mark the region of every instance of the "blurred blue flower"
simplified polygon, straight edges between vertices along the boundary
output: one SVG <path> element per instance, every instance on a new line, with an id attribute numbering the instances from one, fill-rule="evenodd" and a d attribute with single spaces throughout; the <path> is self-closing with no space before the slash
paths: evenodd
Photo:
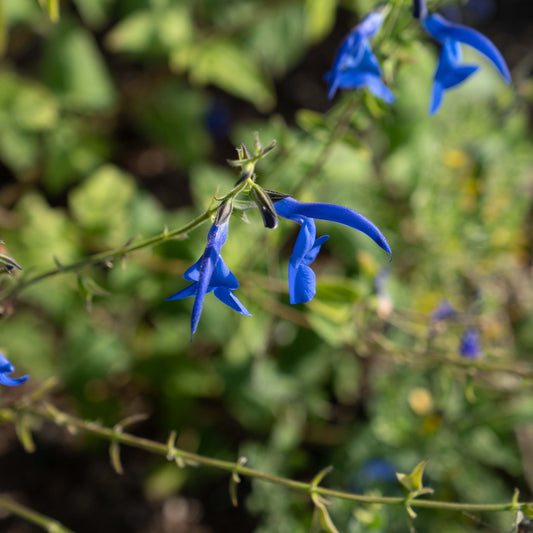
<path id="1" fill-rule="evenodd" d="M 326 220 L 340 223 L 361 231 L 374 240 L 383 249 L 391 255 L 390 248 L 385 238 L 375 225 L 356 211 L 339 205 L 320 203 L 302 203 L 288 197 L 273 204 L 278 215 L 296 222 L 302 226 L 289 262 L 289 292 L 291 304 L 305 303 L 311 300 L 316 294 L 316 277 L 309 265 L 314 261 L 319 252 L 322 245 L 329 237 L 325 236 L 316 239 L 316 228 L 314 219 Z"/>
<path id="2" fill-rule="evenodd" d="M 174 300 L 195 296 L 191 319 L 191 340 L 197 328 L 206 294 L 212 291 L 219 300 L 241 314 L 247 316 L 252 316 L 232 292 L 239 287 L 239 283 L 224 262 L 220 254 L 221 248 L 226 241 L 228 232 L 228 222 L 219 225 L 213 224 L 208 234 L 208 242 L 203 254 L 197 262 L 184 272 L 183 278 L 194 283 L 165 300 Z"/>
<path id="3" fill-rule="evenodd" d="M 465 332 L 461 340 L 459 350 L 460 355 L 467 358 L 476 359 L 480 356 L 481 350 L 479 340 L 479 336 L 478 331 L 474 328 L 468 328 Z"/>
<path id="4" fill-rule="evenodd" d="M 508 84 L 512 81 L 504 58 L 492 42 L 478 31 L 459 24 L 451 23 L 438 14 L 427 15 L 427 9 L 424 0 L 414 0 L 413 9 L 414 16 L 420 19 L 422 25 L 429 34 L 442 44 L 438 65 L 434 77 L 429 112 L 430 116 L 435 114 L 441 105 L 445 90 L 453 88 L 460 84 L 479 69 L 478 65 L 462 65 L 462 55 L 461 44 L 465 44 L 475 49 L 489 59 L 494 65 Z"/>
<path id="5" fill-rule="evenodd" d="M 0 352 L 0 384 L 10 386 L 15 386 L 19 385 L 23 383 L 29 379 L 29 374 L 18 378 L 11 378 L 7 376 L 15 370 L 13 366 L 9 360 Z"/>
<path id="6" fill-rule="evenodd" d="M 332 99 L 338 89 L 358 89 L 366 86 L 375 96 L 389 103 L 394 102 L 394 96 L 390 90 L 382 81 L 382 72 L 378 61 L 372 50 L 369 40 L 380 28 L 383 22 L 382 13 L 374 12 L 368 15 L 361 23 L 352 30 L 344 40 L 335 58 L 332 70 L 325 75 L 325 80 L 329 83 L 328 98 Z"/>
<path id="7" fill-rule="evenodd" d="M 375 459 L 371 459 L 364 463 L 360 470 L 359 475 L 366 484 L 373 482 L 397 482 L 396 470 L 393 464 L 387 460 L 377 458 Z"/>
<path id="8" fill-rule="evenodd" d="M 205 116 L 205 124 L 209 132 L 215 140 L 223 140 L 228 137 L 231 127 L 232 118 L 230 110 L 222 101 L 215 100 L 209 107 Z"/>
<path id="9" fill-rule="evenodd" d="M 431 321 L 438 321 L 453 317 L 458 313 L 456 311 L 451 304 L 447 299 L 443 299 L 431 313 Z"/>

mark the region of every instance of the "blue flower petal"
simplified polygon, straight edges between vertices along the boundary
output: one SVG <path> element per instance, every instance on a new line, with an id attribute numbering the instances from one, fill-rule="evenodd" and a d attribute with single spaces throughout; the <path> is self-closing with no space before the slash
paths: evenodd
<path id="1" fill-rule="evenodd" d="M 25 375 L 18 378 L 11 378 L 6 375 L 13 373 L 15 369 L 9 360 L 0 352 L 0 384 L 8 386 L 15 386 L 19 385 L 23 383 L 29 379 L 29 375 Z"/>
<path id="2" fill-rule="evenodd" d="M 432 87 L 429 107 L 428 111 L 429 115 L 434 115 L 438 110 L 442 104 L 443 97 L 444 93 L 442 84 L 438 81 L 434 80 Z"/>
<path id="3" fill-rule="evenodd" d="M 0 374 L 0 384 L 8 386 L 15 386 L 19 385 L 23 383 L 29 379 L 29 375 L 25 375 L 21 377 L 17 378 L 10 378 L 4 374 Z"/>
<path id="4" fill-rule="evenodd" d="M 491 61 L 498 70 L 507 83 L 511 84 L 511 78 L 509 70 L 503 57 L 497 48 L 489 39 L 479 32 L 471 28 L 462 25 L 451 23 L 438 14 L 433 14 L 424 19 L 422 23 L 426 29 L 434 38 L 442 43 L 449 39 L 463 43 L 477 50 Z"/>
<path id="5" fill-rule="evenodd" d="M 171 296 L 165 299 L 165 301 L 168 301 L 177 300 L 192 296 L 195 296 L 197 288 L 197 285 L 198 284 L 194 283 L 183 289 Z"/>
<path id="6" fill-rule="evenodd" d="M 215 287 L 219 286 L 223 286 L 233 290 L 239 288 L 240 284 L 234 275 L 229 269 L 223 260 L 221 256 L 220 256 L 212 276 L 210 284 Z"/>
<path id="7" fill-rule="evenodd" d="M 316 258 L 323 244 L 329 239 L 329 235 L 324 235 L 317 239 L 316 240 L 311 248 L 305 255 L 304 260 L 305 264 L 310 265 Z"/>
<path id="8" fill-rule="evenodd" d="M 361 37 L 368 39 L 372 38 L 379 30 L 383 23 L 383 15 L 381 12 L 375 11 L 367 15 L 363 21 L 356 28 L 358 32 Z"/>
<path id="9" fill-rule="evenodd" d="M 395 99 L 394 95 L 378 76 L 361 72 L 356 69 L 349 69 L 344 71 L 337 77 L 335 87 L 345 89 L 358 89 L 366 86 L 375 96 L 383 100 L 387 103 L 392 103 Z"/>
<path id="10" fill-rule="evenodd" d="M 214 289 L 214 293 L 217 298 L 225 304 L 241 314 L 245 316 L 252 316 L 250 312 L 246 309 L 229 288 L 225 287 L 218 287 Z"/>
<path id="11" fill-rule="evenodd" d="M 335 222 L 354 228 L 364 233 L 376 242 L 382 249 L 391 255 L 391 250 L 385 238 L 378 228 L 369 220 L 359 213 L 346 207 L 333 204 L 319 203 L 301 203 L 289 197 L 275 203 L 276 212 L 283 217 L 290 219 L 300 223 L 303 217 L 313 218 Z"/>
<path id="12" fill-rule="evenodd" d="M 393 103 L 395 100 L 394 94 L 392 92 L 379 77 L 370 75 L 365 75 L 365 85 L 373 95 L 379 98 L 387 103 Z"/>
<path id="13" fill-rule="evenodd" d="M 289 291 L 290 303 L 293 304 L 306 303 L 313 299 L 316 293 L 316 276 L 312 269 L 308 266 L 302 264 L 297 269 L 289 263 Z"/>
<path id="14" fill-rule="evenodd" d="M 304 219 L 296 241 L 294 247 L 291 257 L 291 262 L 295 268 L 298 268 L 300 264 L 305 258 L 308 251 L 312 249 L 315 243 L 316 235 L 316 228 L 314 220 L 307 218 Z"/>

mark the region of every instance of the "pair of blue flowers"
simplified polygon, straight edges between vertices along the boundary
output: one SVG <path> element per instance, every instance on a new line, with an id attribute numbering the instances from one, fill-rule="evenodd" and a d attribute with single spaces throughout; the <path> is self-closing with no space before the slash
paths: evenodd
<path id="1" fill-rule="evenodd" d="M 458 350 L 460 355 L 465 358 L 474 359 L 478 359 L 481 354 L 481 349 L 478 329 L 471 326 L 464 331 L 460 341 Z M 448 300 L 443 300 L 431 314 L 431 319 L 433 323 L 457 317 L 458 313 L 453 307 Z"/>
<path id="2" fill-rule="evenodd" d="M 320 203 L 301 203 L 289 197 L 274 200 L 275 214 L 298 223 L 301 227 L 289 263 L 289 294 L 291 304 L 305 303 L 311 300 L 316 292 L 316 277 L 310 266 L 317 256 L 323 244 L 329 237 L 325 235 L 317 238 L 315 219 L 336 222 L 356 229 L 364 233 L 376 242 L 381 248 L 391 255 L 391 250 L 385 238 L 375 225 L 356 211 L 339 205 Z M 226 265 L 220 254 L 228 234 L 229 216 L 222 222 L 215 220 L 208 234 L 207 245 L 200 259 L 185 272 L 183 278 L 193 283 L 166 300 L 174 300 L 195 296 L 191 320 L 191 331 L 193 335 L 197 328 L 206 294 L 212 292 L 222 302 L 243 315 L 250 316 L 248 311 L 232 292 L 239 287 L 239 282 Z"/>
<path id="3" fill-rule="evenodd" d="M 509 70 L 501 54 L 490 40 L 477 31 L 462 25 L 451 23 L 438 14 L 429 14 L 424 0 L 413 0 L 413 15 L 430 35 L 442 45 L 431 91 L 429 114 L 434 115 L 442 104 L 444 92 L 457 86 L 477 71 L 479 67 L 475 65 L 462 63 L 462 55 L 461 44 L 465 44 L 475 49 L 492 62 L 507 83 L 511 82 Z M 329 84 L 328 98 L 332 99 L 337 89 L 355 89 L 366 87 L 377 97 L 388 103 L 394 102 L 394 95 L 382 80 L 382 72 L 378 61 L 372 49 L 369 41 L 379 30 L 383 22 L 383 14 L 374 11 L 366 17 L 360 25 L 353 29 L 343 42 L 336 56 L 332 70 L 324 76 Z"/>

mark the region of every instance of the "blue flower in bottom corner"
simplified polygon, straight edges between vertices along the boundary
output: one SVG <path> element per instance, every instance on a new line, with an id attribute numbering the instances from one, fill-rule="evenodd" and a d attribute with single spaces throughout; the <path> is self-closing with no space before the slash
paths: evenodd
<path id="1" fill-rule="evenodd" d="M 461 356 L 467 358 L 476 359 L 480 356 L 481 350 L 479 340 L 479 336 L 478 331 L 474 328 L 468 328 L 464 334 L 461 340 L 459 350 Z"/>
<path id="2" fill-rule="evenodd" d="M 174 300 L 195 296 L 191 319 L 191 339 L 197 328 L 206 294 L 212 291 L 219 300 L 241 314 L 247 316 L 252 316 L 232 292 L 239 287 L 239 282 L 226 265 L 220 255 L 221 249 L 227 238 L 228 226 L 227 222 L 219 225 L 213 224 L 209 232 L 207 245 L 200 259 L 182 274 L 184 279 L 193 283 L 184 289 L 173 295 L 165 300 Z"/>
<path id="3" fill-rule="evenodd" d="M 462 64 L 462 55 L 461 44 L 465 44 L 475 49 L 492 62 L 507 83 L 511 83 L 511 77 L 505 61 L 498 49 L 487 37 L 475 30 L 459 24 L 452 23 L 437 14 L 427 15 L 427 9 L 424 0 L 413 0 L 414 16 L 420 19 L 422 25 L 431 36 L 442 44 L 438 65 L 435 73 L 429 109 L 429 114 L 433 115 L 437 112 L 442 103 L 444 91 L 456 87 L 477 71 L 479 67 L 475 65 Z"/>
<path id="4" fill-rule="evenodd" d="M 15 386 L 19 385 L 23 383 L 29 379 L 29 375 L 22 376 L 18 378 L 11 378 L 7 375 L 13 373 L 15 369 L 9 360 L 0 352 L 0 384 L 8 386 Z"/>
<path id="5" fill-rule="evenodd" d="M 302 203 L 288 197 L 273 204 L 278 215 L 296 222 L 302 226 L 296 241 L 289 263 L 289 294 L 291 304 L 305 303 L 311 300 L 316 294 L 316 277 L 309 265 L 314 261 L 319 252 L 322 245 L 329 237 L 325 235 L 316 239 L 316 232 L 315 219 L 325 220 L 339 223 L 361 231 L 374 240 L 383 249 L 391 255 L 390 248 L 385 238 L 377 227 L 362 215 L 351 209 L 339 205 L 320 203 Z"/>

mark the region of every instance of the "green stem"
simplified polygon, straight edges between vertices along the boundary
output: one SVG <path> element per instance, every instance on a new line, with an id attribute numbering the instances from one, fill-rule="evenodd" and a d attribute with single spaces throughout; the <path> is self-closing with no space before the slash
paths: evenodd
<path id="1" fill-rule="evenodd" d="M 356 108 L 359 102 L 359 98 L 357 94 L 353 94 L 348 97 L 346 105 L 334 127 L 327 141 L 323 146 L 322 149 L 316 158 L 313 164 L 295 188 L 294 193 L 299 192 L 301 188 L 311 180 L 315 178 L 319 175 L 327 161 L 337 141 L 344 136 L 349 127 L 350 119 Z"/>
<path id="2" fill-rule="evenodd" d="M 405 497 L 381 497 L 362 495 L 316 486 L 312 483 L 303 482 L 265 473 L 242 465 L 238 462 L 233 462 L 216 459 L 172 447 L 166 444 L 135 436 L 112 428 L 108 428 L 94 422 L 89 422 L 59 411 L 50 405 L 42 406 L 19 405 L 11 408 L 15 417 L 26 414 L 47 420 L 60 426 L 87 432 L 104 439 L 137 448 L 175 460 L 179 464 L 198 464 L 284 486 L 294 490 L 311 494 L 315 493 L 324 496 L 365 504 L 406 505 Z M 533 507 L 533 502 L 517 502 L 513 501 L 504 503 L 481 504 L 450 502 L 434 500 L 424 500 L 412 499 L 407 503 L 412 507 L 417 507 L 455 511 L 485 512 L 514 511 Z"/>
<path id="3" fill-rule="evenodd" d="M 0 496 L 0 507 L 32 523 L 41 527 L 50 533 L 74 533 L 73 531 L 67 528 L 55 520 L 50 518 L 27 507 L 15 502 L 8 498 Z"/>
<path id="4" fill-rule="evenodd" d="M 172 238 L 184 238 L 189 231 L 193 230 L 209 219 L 216 210 L 216 207 L 208 210 L 190 222 L 180 228 L 170 231 L 164 231 L 157 235 L 134 244 L 131 244 L 96 254 L 82 259 L 66 265 L 61 265 L 56 268 L 34 276 L 29 278 L 23 279 L 4 294 L 2 299 L 12 298 L 17 295 L 24 289 L 45 279 L 53 277 L 60 274 L 77 271 L 86 266 L 101 263 L 115 258 L 124 256 L 129 253 L 145 248 L 154 246 Z"/>

